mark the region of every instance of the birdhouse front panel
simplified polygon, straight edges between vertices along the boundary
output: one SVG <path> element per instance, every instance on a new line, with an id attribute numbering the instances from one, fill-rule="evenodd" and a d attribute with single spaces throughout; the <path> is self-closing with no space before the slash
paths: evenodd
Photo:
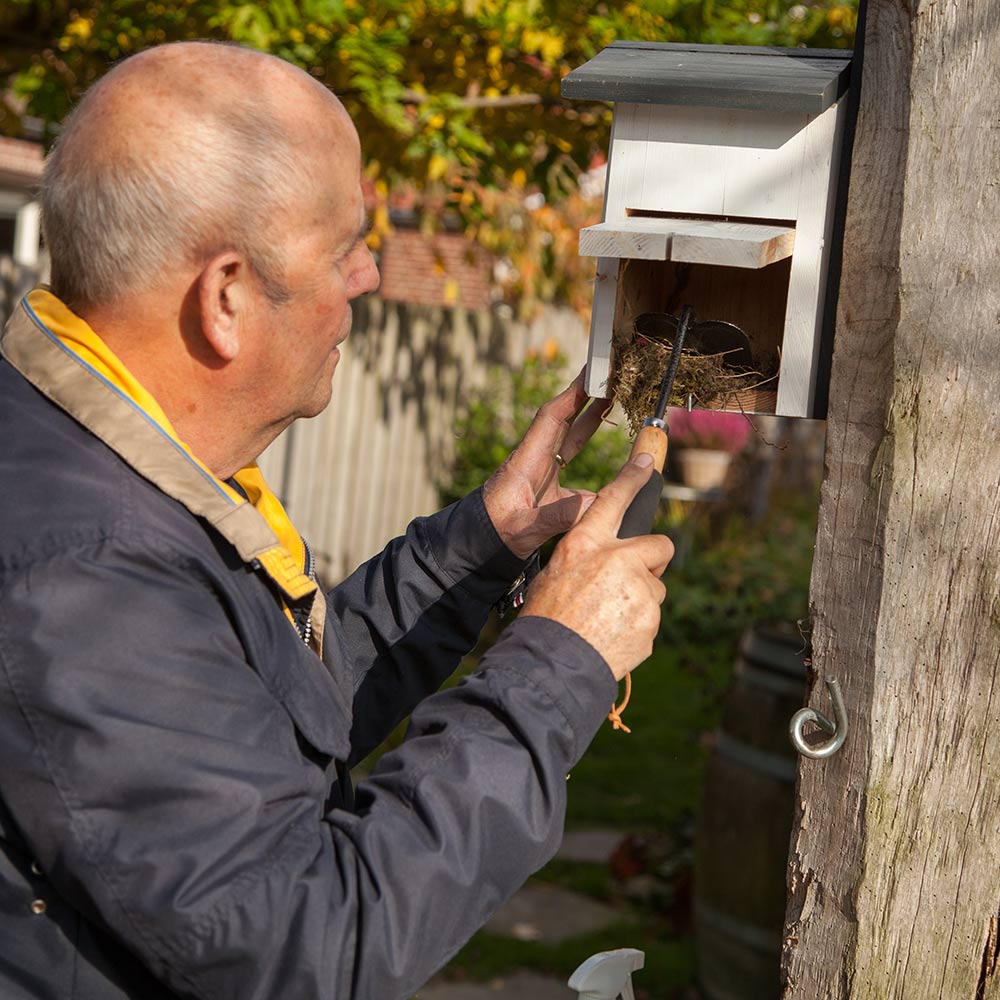
<path id="1" fill-rule="evenodd" d="M 600 396 L 615 388 L 616 355 L 644 334 L 638 328 L 656 329 L 655 317 L 676 317 L 688 303 L 705 324 L 705 350 L 714 350 L 724 327 L 747 343 L 754 362 L 729 373 L 734 355 L 719 354 L 720 378 L 709 379 L 693 403 L 702 406 L 802 416 L 813 416 L 829 250 L 837 186 L 849 54 L 793 50 L 617 43 L 563 80 L 564 96 L 615 101 L 602 224 L 581 231 L 580 253 L 598 257 L 588 369 L 588 391 Z"/>

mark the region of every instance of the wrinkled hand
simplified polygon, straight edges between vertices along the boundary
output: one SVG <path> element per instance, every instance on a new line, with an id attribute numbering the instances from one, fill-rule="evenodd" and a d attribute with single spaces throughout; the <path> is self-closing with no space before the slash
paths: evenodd
<path id="1" fill-rule="evenodd" d="M 532 582 L 521 614 L 554 619 L 582 636 L 605 658 L 618 681 L 649 656 L 660 621 L 660 610 L 666 591 L 660 578 L 673 555 L 673 543 L 664 535 L 644 535 L 626 539 L 616 537 L 625 511 L 651 475 L 652 458 L 644 453 L 626 463 L 616 479 L 601 490 L 577 525 L 559 542 L 547 567 Z"/>
<path id="2" fill-rule="evenodd" d="M 483 499 L 494 526 L 507 547 L 517 556 L 526 558 L 548 539 L 573 527 L 594 500 L 595 494 L 589 491 L 563 488 L 559 483 L 560 459 L 564 465 L 575 457 L 597 429 L 610 406 L 610 400 L 594 399 L 584 413 L 588 400 L 582 370 L 571 386 L 541 407 L 520 444 L 484 486 Z"/>

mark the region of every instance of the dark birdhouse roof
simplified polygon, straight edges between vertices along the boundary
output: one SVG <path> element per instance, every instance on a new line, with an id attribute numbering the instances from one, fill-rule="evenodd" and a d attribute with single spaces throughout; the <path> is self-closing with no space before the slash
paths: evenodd
<path id="1" fill-rule="evenodd" d="M 729 109 L 791 111 L 817 114 L 829 108 L 848 87 L 852 52 L 845 50 L 834 50 L 638 42 L 615 42 L 582 66 L 569 73 L 562 81 L 562 95 L 570 99 L 712 107 Z"/>

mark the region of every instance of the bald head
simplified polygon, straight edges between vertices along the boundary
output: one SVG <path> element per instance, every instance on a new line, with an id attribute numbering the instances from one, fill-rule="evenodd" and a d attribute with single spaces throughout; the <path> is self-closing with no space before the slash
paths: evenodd
<path id="1" fill-rule="evenodd" d="M 166 273 L 197 265 L 225 248 L 243 252 L 272 301 L 284 298 L 282 257 L 273 224 L 291 205 L 331 196 L 330 178 L 344 159 L 356 162 L 360 154 L 353 126 L 338 99 L 306 73 L 274 57 L 230 45 L 181 43 L 154 48 L 121 63 L 90 90 L 68 121 L 46 167 L 41 200 L 46 240 L 52 257 L 52 289 L 74 307 L 102 305 L 115 298 L 155 288 Z"/>

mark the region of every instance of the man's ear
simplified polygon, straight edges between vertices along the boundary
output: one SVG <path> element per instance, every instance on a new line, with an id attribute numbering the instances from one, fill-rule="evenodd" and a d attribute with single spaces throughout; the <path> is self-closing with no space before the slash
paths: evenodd
<path id="1" fill-rule="evenodd" d="M 251 287 L 252 276 L 245 257 L 237 251 L 226 251 L 215 256 L 205 265 L 198 278 L 198 297 L 202 332 L 209 346 L 221 360 L 228 362 L 235 359 L 241 347 L 241 337 L 246 327 L 252 302 Z"/>

